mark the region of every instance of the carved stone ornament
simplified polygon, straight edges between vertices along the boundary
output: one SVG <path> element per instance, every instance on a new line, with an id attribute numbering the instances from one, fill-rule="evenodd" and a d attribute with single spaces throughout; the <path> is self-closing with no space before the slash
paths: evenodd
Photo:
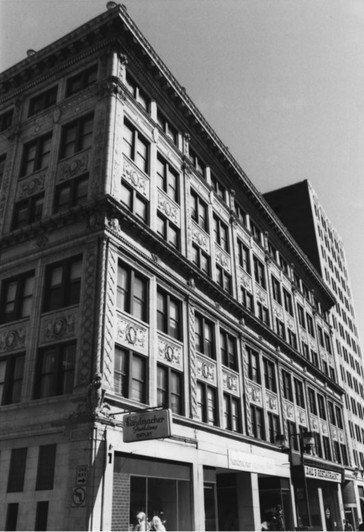
<path id="1" fill-rule="evenodd" d="M 0 331 L 0 352 L 7 352 L 12 350 L 24 348 L 26 335 L 26 327 L 20 327 L 16 329 L 8 329 Z"/>
<path id="2" fill-rule="evenodd" d="M 217 250 L 215 254 L 216 262 L 222 266 L 227 272 L 230 272 L 230 261 L 229 257 L 224 254 L 221 250 Z"/>
<path id="3" fill-rule="evenodd" d="M 159 129 L 156 127 L 154 127 L 152 133 L 154 143 L 157 143 L 159 139 Z"/>
<path id="4" fill-rule="evenodd" d="M 176 367 L 180 369 L 183 369 L 182 347 L 168 340 L 161 336 L 158 336 L 158 359 L 170 365 Z"/>
<path id="5" fill-rule="evenodd" d="M 109 404 L 104 401 L 105 394 L 105 390 L 103 387 L 103 377 L 101 373 L 96 373 L 92 381 L 88 386 L 86 400 L 79 404 L 77 410 L 72 413 L 69 417 L 74 418 L 86 417 L 90 419 L 105 418 L 112 420 L 114 419 L 111 413 L 111 408 Z M 101 429 L 97 436 L 100 440 L 104 439 L 104 429 Z"/>
<path id="6" fill-rule="evenodd" d="M 89 151 L 88 151 L 59 164 L 57 172 L 58 177 L 58 181 L 63 181 L 80 175 L 88 171 L 89 165 Z"/>
<path id="7" fill-rule="evenodd" d="M 193 224 L 192 231 L 192 237 L 193 241 L 199 245 L 202 249 L 208 253 L 209 253 L 209 242 L 207 237 L 194 225 Z"/>
<path id="8" fill-rule="evenodd" d="M 169 219 L 175 224 L 179 227 L 179 209 L 174 206 L 172 202 L 167 199 L 165 195 L 162 192 L 158 191 L 158 209 Z"/>
<path id="9" fill-rule="evenodd" d="M 321 428 L 322 434 L 327 435 L 328 433 L 328 427 L 327 423 L 322 421 L 321 424 Z"/>
<path id="10" fill-rule="evenodd" d="M 149 200 L 149 182 L 145 176 L 137 169 L 132 166 L 128 161 L 124 159 L 124 163 L 122 173 L 122 178 L 126 180 L 129 183 L 139 192 L 145 197 Z"/>
<path id="11" fill-rule="evenodd" d="M 247 274 L 243 273 L 242 273 L 240 277 L 240 282 L 242 286 L 250 291 L 252 290 L 251 284 L 251 280 L 249 276 Z"/>
<path id="12" fill-rule="evenodd" d="M 197 370 L 197 377 L 203 380 L 211 383 L 216 384 L 216 367 L 214 363 L 210 362 L 203 358 L 199 356 L 197 356 L 196 366 Z"/>
<path id="13" fill-rule="evenodd" d="M 148 348 L 148 343 L 147 328 L 143 327 L 124 318 L 119 318 L 117 325 L 117 341 L 124 345 L 147 354 Z"/>
<path id="14" fill-rule="evenodd" d="M 297 408 L 298 412 L 298 418 L 300 425 L 304 425 L 305 426 L 307 425 L 306 412 L 304 410 L 298 409 Z"/>
<path id="15" fill-rule="evenodd" d="M 289 329 L 294 330 L 295 330 L 295 328 L 293 320 L 289 318 L 287 321 L 287 325 Z"/>
<path id="16" fill-rule="evenodd" d="M 310 418 L 312 430 L 313 429 L 317 431 L 319 430 L 319 426 L 318 419 L 314 416 L 312 414 Z"/>
<path id="17" fill-rule="evenodd" d="M 339 440 L 341 443 L 344 443 L 345 440 L 344 433 L 342 430 L 338 430 L 338 434 Z"/>
<path id="18" fill-rule="evenodd" d="M 282 320 L 283 318 L 283 314 L 282 310 L 279 306 L 275 305 L 274 305 L 273 309 L 274 315 L 275 315 Z"/>
<path id="19" fill-rule="evenodd" d="M 266 392 L 266 405 L 269 410 L 274 411 L 278 411 L 278 403 L 277 396 L 272 394 L 268 392 Z"/>
<path id="20" fill-rule="evenodd" d="M 331 425 L 331 432 L 332 436 L 336 441 L 338 438 L 338 434 L 337 430 L 335 426 Z"/>
<path id="21" fill-rule="evenodd" d="M 61 117 L 62 112 L 60 107 L 56 107 L 53 112 L 53 121 L 54 123 L 58 123 Z"/>
<path id="22" fill-rule="evenodd" d="M 18 187 L 17 200 L 20 200 L 26 198 L 44 191 L 45 177 L 47 173 L 43 172 L 33 176 L 25 181 L 20 182 Z"/>
<path id="23" fill-rule="evenodd" d="M 239 395 L 239 383 L 237 375 L 234 374 L 223 369 L 222 372 L 223 386 L 224 390 L 225 390 L 232 393 L 236 395 Z"/>
<path id="24" fill-rule="evenodd" d="M 250 381 L 246 388 L 247 398 L 248 396 L 249 401 L 259 405 L 260 406 L 262 406 L 262 392 L 261 388 L 257 385 L 251 382 Z"/>
<path id="25" fill-rule="evenodd" d="M 284 405 L 285 412 L 286 414 L 286 418 L 290 420 L 294 420 L 294 408 L 292 404 L 285 402 Z"/>
<path id="26" fill-rule="evenodd" d="M 266 306 L 266 295 L 262 290 L 258 288 L 256 291 L 256 296 L 259 301 Z"/>
<path id="27" fill-rule="evenodd" d="M 40 339 L 41 343 L 53 341 L 62 338 L 66 338 L 75 336 L 76 332 L 76 313 L 66 314 L 53 316 L 47 318 L 43 318 L 41 324 L 41 337 Z"/>

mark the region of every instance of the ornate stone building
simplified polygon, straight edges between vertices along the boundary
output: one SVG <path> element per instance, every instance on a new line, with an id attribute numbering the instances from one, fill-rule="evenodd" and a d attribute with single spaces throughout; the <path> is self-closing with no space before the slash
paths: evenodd
<path id="1" fill-rule="evenodd" d="M 354 470 L 347 452 L 348 437 L 343 422 L 343 389 L 338 381 L 329 316 L 336 297 L 133 22 L 124 7 L 109 3 L 107 11 L 44 49 L 33 53 L 0 75 L 0 405 L 0 526 L 5 530 L 133 530 L 138 512 L 160 516 L 168 530 L 258 530 L 263 519 L 277 520 L 281 506 L 286 529 L 311 524 L 317 531 L 339 527 L 344 515 L 343 490 L 353 484 L 349 472 Z M 163 439 L 124 441 L 124 415 L 131 412 L 150 412 L 149 422 L 161 419 L 168 410 L 172 412 L 171 434 Z M 279 434 L 284 434 L 291 448 L 288 456 L 277 445 Z M 303 433 L 312 431 L 316 446 L 303 448 Z"/>

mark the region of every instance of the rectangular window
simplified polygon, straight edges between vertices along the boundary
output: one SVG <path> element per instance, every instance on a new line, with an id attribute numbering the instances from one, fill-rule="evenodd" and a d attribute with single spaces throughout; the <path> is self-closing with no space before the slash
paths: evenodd
<path id="1" fill-rule="evenodd" d="M 261 286 L 265 289 L 266 287 L 265 269 L 264 265 L 257 257 L 253 256 L 254 274 L 255 281 Z"/>
<path id="2" fill-rule="evenodd" d="M 261 440 L 265 440 L 264 414 L 262 409 L 254 405 L 250 405 L 251 417 L 252 432 L 252 436 L 256 438 Z"/>
<path id="3" fill-rule="evenodd" d="M 226 187 L 223 186 L 217 177 L 213 174 L 211 174 L 211 183 L 214 190 L 217 196 L 221 199 L 226 202 L 227 194 L 227 192 Z"/>
<path id="4" fill-rule="evenodd" d="M 87 174 L 57 185 L 55 190 L 54 207 L 54 212 L 59 212 L 67 210 L 72 207 L 83 204 L 87 201 L 88 191 L 88 174 Z"/>
<path id="5" fill-rule="evenodd" d="M 257 310 L 257 314 L 259 319 L 264 323 L 269 326 L 270 321 L 269 318 L 269 312 L 268 308 L 264 306 L 261 302 L 258 301 L 256 304 Z"/>
<path id="6" fill-rule="evenodd" d="M 329 335 L 325 333 L 324 335 L 325 341 L 325 345 L 326 349 L 330 355 L 331 353 L 332 355 L 331 344 L 331 343 Z"/>
<path id="7" fill-rule="evenodd" d="M 21 166 L 20 176 L 26 176 L 36 171 L 47 167 L 49 163 L 52 139 L 52 133 L 48 133 L 29 142 L 24 145 Z"/>
<path id="8" fill-rule="evenodd" d="M 56 444 L 51 444 L 49 445 L 44 445 L 39 447 L 38 463 L 36 485 L 36 490 L 52 490 L 54 486 L 55 461 L 56 459 Z"/>
<path id="9" fill-rule="evenodd" d="M 40 350 L 38 357 L 38 364 L 37 379 L 34 394 L 35 399 L 67 394 L 72 393 L 74 385 L 75 362 L 76 354 L 76 342 L 60 344 Z"/>
<path id="10" fill-rule="evenodd" d="M 236 202 L 235 203 L 235 213 L 238 220 L 245 228 L 247 225 L 247 214 L 245 210 Z"/>
<path id="11" fill-rule="evenodd" d="M 2 284 L 1 299 L 0 322 L 5 323 L 29 317 L 32 309 L 32 300 L 35 280 L 34 271 L 23 273 L 15 277 L 9 279 L 3 280 Z"/>
<path id="12" fill-rule="evenodd" d="M 253 381 L 259 384 L 261 384 L 260 362 L 259 357 L 259 353 L 248 346 L 246 346 L 247 357 L 248 371 L 248 378 Z"/>
<path id="13" fill-rule="evenodd" d="M 342 461 L 341 456 L 339 443 L 337 441 L 333 441 L 334 451 L 335 461 L 340 464 L 342 463 Z"/>
<path id="14" fill-rule="evenodd" d="M 21 396 L 24 370 L 25 354 L 18 354 L 5 357 L 6 358 L 0 358 L 0 405 L 12 404 L 20 402 Z"/>
<path id="15" fill-rule="evenodd" d="M 297 337 L 295 333 L 289 329 L 287 329 L 288 339 L 289 344 L 295 349 L 297 349 Z"/>
<path id="16" fill-rule="evenodd" d="M 161 112 L 158 108 L 157 113 L 157 122 L 159 126 L 167 137 L 171 140 L 173 144 L 178 145 L 178 133 L 176 129 L 169 121 Z"/>
<path id="17" fill-rule="evenodd" d="M 148 223 L 148 213 L 149 203 L 145 197 L 141 194 L 133 187 L 132 187 L 123 180 L 122 179 L 121 186 L 121 194 L 120 201 L 136 216 L 141 219 L 144 223 Z"/>
<path id="18" fill-rule="evenodd" d="M 271 277 L 272 285 L 272 289 L 273 297 L 280 305 L 282 304 L 282 300 L 281 289 L 279 281 L 272 275 Z"/>
<path id="19" fill-rule="evenodd" d="M 11 126 L 13 117 L 13 109 L 11 109 L 1 114 L 0 117 L 0 132 L 1 132 L 7 129 Z"/>
<path id="20" fill-rule="evenodd" d="M 192 262 L 200 269 L 205 273 L 210 276 L 211 272 L 210 262 L 210 258 L 208 254 L 203 251 L 200 247 L 195 244 L 192 244 Z"/>
<path id="21" fill-rule="evenodd" d="M 147 360 L 145 357 L 126 349 L 115 347 L 114 387 L 115 393 L 132 400 L 145 404 L 147 401 Z"/>
<path id="22" fill-rule="evenodd" d="M 216 264 L 216 281 L 219 286 L 224 290 L 230 294 L 232 293 L 232 278 L 230 274 L 221 266 L 218 264 Z"/>
<path id="23" fill-rule="evenodd" d="M 273 412 L 268 412 L 268 423 L 269 437 L 269 441 L 270 443 L 275 444 L 277 440 L 278 434 L 280 434 L 279 417 L 279 416 L 272 413 Z"/>
<path id="24" fill-rule="evenodd" d="M 264 376 L 264 381 L 266 389 L 268 389 L 274 392 L 278 391 L 277 390 L 276 382 L 275 365 L 273 362 L 265 358 L 263 358 Z"/>
<path id="25" fill-rule="evenodd" d="M 119 262 L 118 270 L 117 287 L 117 299 L 116 303 L 118 308 L 124 312 L 132 315 L 139 320 L 146 322 L 148 321 L 148 281 L 145 277 L 141 275 L 135 270 Z"/>
<path id="26" fill-rule="evenodd" d="M 251 233 L 254 239 L 257 243 L 261 244 L 261 233 L 260 229 L 256 226 L 254 222 L 253 223 L 251 219 L 250 223 Z"/>
<path id="27" fill-rule="evenodd" d="M 32 116 L 50 107 L 56 103 L 57 97 L 58 86 L 54 86 L 39 94 L 30 99 L 28 117 Z"/>
<path id="28" fill-rule="evenodd" d="M 5 527 L 5 531 L 15 531 L 17 528 L 17 522 L 19 503 L 9 503 L 7 506 L 6 522 Z"/>
<path id="29" fill-rule="evenodd" d="M 306 327 L 304 311 L 303 307 L 301 305 L 297 304 L 298 317 L 299 323 L 305 330 L 306 328 Z"/>
<path id="30" fill-rule="evenodd" d="M 164 216 L 159 212 L 157 212 L 157 232 L 168 244 L 172 245 L 175 249 L 180 249 L 180 231 L 176 225 L 171 222 L 168 218 Z"/>
<path id="31" fill-rule="evenodd" d="M 317 409 L 316 396 L 314 390 L 313 390 L 310 388 L 308 388 L 308 392 L 309 408 L 311 413 L 315 415 L 317 415 Z"/>
<path id="32" fill-rule="evenodd" d="M 197 171 L 204 178 L 206 178 L 206 166 L 199 157 L 194 151 L 191 147 L 190 143 L 189 146 L 189 159 L 193 166 Z"/>
<path id="33" fill-rule="evenodd" d="M 27 448 L 19 448 L 17 449 L 12 449 L 10 463 L 8 480 L 7 491 L 8 493 L 13 492 L 23 492 L 25 473 L 26 468 L 27 452 Z"/>
<path id="34" fill-rule="evenodd" d="M 312 364 L 316 366 L 317 367 L 319 367 L 318 355 L 316 351 L 312 350 L 311 351 L 311 358 Z"/>
<path id="35" fill-rule="evenodd" d="M 131 160 L 132 160 L 139 169 L 149 175 L 149 162 L 150 144 L 142 134 L 125 118 L 124 123 L 123 152 Z"/>
<path id="36" fill-rule="evenodd" d="M 315 451 L 317 456 L 321 458 L 323 458 L 323 452 L 321 438 L 319 433 L 315 432 L 313 432 L 314 437 L 315 441 Z"/>
<path id="37" fill-rule="evenodd" d="M 215 349 L 214 324 L 210 321 L 201 315 L 197 314 L 195 316 L 195 346 L 197 351 L 209 357 L 214 359 L 216 358 Z"/>
<path id="38" fill-rule="evenodd" d="M 127 87 L 129 91 L 133 96 L 137 102 L 144 110 L 148 112 L 150 107 L 150 98 L 146 94 L 140 87 L 136 81 L 130 76 L 129 72 L 126 72 L 125 82 Z"/>
<path id="39" fill-rule="evenodd" d="M 44 193 L 35 195 L 15 203 L 14 208 L 12 224 L 12 229 L 17 229 L 23 227 L 41 220 L 42 216 L 44 200 Z"/>
<path id="40" fill-rule="evenodd" d="M 283 255 L 279 255 L 279 260 L 280 266 L 284 274 L 285 273 L 288 277 L 289 271 L 288 262 L 281 256 Z"/>
<path id="41" fill-rule="evenodd" d="M 306 314 L 307 329 L 310 335 L 314 338 L 315 338 L 315 334 L 313 320 L 311 316 L 307 313 Z"/>
<path id="42" fill-rule="evenodd" d="M 164 408 L 171 408 L 173 413 L 183 415 L 183 385 L 182 374 L 166 366 L 160 365 L 158 363 L 157 370 L 157 406 L 161 406 Z"/>
<path id="43" fill-rule="evenodd" d="M 93 121 L 94 117 L 92 112 L 89 114 L 79 118 L 63 126 L 61 140 L 60 159 L 72 156 L 77 153 L 91 147 L 93 134 Z"/>
<path id="44" fill-rule="evenodd" d="M 217 394 L 216 389 L 212 387 L 207 385 L 206 383 L 198 382 L 197 385 L 197 405 L 198 417 L 200 421 L 207 423 L 210 425 L 218 425 L 217 398 Z"/>
<path id="45" fill-rule="evenodd" d="M 291 375 L 290 373 L 282 369 L 283 394 L 284 398 L 292 402 L 293 402 L 293 393 Z"/>
<path id="46" fill-rule="evenodd" d="M 80 300 L 82 271 L 82 256 L 78 255 L 47 266 L 46 271 L 44 292 L 43 301 L 43 310 L 44 312 L 78 304 Z"/>
<path id="47" fill-rule="evenodd" d="M 157 181 L 158 185 L 171 199 L 177 203 L 179 203 L 179 175 L 177 171 L 173 168 L 167 160 L 158 153 L 157 156 Z"/>
<path id="48" fill-rule="evenodd" d="M 304 408 L 305 408 L 304 390 L 302 381 L 301 381 L 294 377 L 294 381 L 295 395 L 296 403 L 299 407 Z"/>
<path id="49" fill-rule="evenodd" d="M 229 240 L 228 227 L 219 217 L 214 214 L 213 217 L 214 233 L 214 237 L 215 241 L 221 248 L 227 252 L 229 252 Z"/>
<path id="50" fill-rule="evenodd" d="M 224 405 L 223 403 L 224 417 L 224 429 L 236 432 L 241 432 L 240 411 L 239 400 L 235 397 L 229 394 L 224 393 L 223 397 Z"/>
<path id="51" fill-rule="evenodd" d="M 277 333 L 281 338 L 285 339 L 285 327 L 283 322 L 277 318 L 276 319 L 276 329 Z"/>
<path id="52" fill-rule="evenodd" d="M 309 349 L 308 345 L 304 342 L 302 342 L 302 352 L 305 358 L 309 359 Z"/>
<path id="53" fill-rule="evenodd" d="M 222 364 L 231 369 L 238 371 L 237 348 L 236 338 L 220 328 L 220 344 L 221 360 Z"/>
<path id="54" fill-rule="evenodd" d="M 182 342 L 182 310 L 181 301 L 159 288 L 157 290 L 157 326 L 158 330 Z"/>
<path id="55" fill-rule="evenodd" d="M 66 89 L 66 98 L 81 91 L 95 83 L 96 83 L 97 79 L 97 72 L 98 68 L 96 64 L 82 71 L 71 77 L 67 80 Z"/>
<path id="56" fill-rule="evenodd" d="M 6 154 L 1 154 L 0 157 L 0 188 L 1 186 L 3 177 L 5 169 L 6 158 Z"/>
<path id="57" fill-rule="evenodd" d="M 207 232 L 209 231 L 208 222 L 208 208 L 206 203 L 191 189 L 191 217 L 203 230 Z"/>
<path id="58" fill-rule="evenodd" d="M 248 247 L 239 240 L 238 239 L 238 244 L 239 262 L 240 266 L 249 274 L 251 274 L 251 272 L 250 251 Z"/>
<path id="59" fill-rule="evenodd" d="M 242 303 L 244 307 L 252 312 L 254 312 L 254 299 L 253 297 L 245 288 L 241 287 Z"/>
<path id="60" fill-rule="evenodd" d="M 47 501 L 38 501 L 37 504 L 36 511 L 35 526 L 34 530 L 39 531 L 47 531 L 48 511 L 49 502 Z"/>
<path id="61" fill-rule="evenodd" d="M 330 401 L 327 402 L 328 406 L 329 418 L 330 422 L 332 425 L 336 425 L 336 420 L 334 406 Z"/>

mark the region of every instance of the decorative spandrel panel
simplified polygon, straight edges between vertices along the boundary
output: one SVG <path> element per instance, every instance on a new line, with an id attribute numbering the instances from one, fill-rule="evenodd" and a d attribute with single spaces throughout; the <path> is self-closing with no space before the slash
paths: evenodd
<path id="1" fill-rule="evenodd" d="M 183 354 L 182 345 L 163 335 L 158 334 L 158 361 L 163 362 L 163 363 L 182 371 L 184 366 L 183 359 Z"/>
<path id="2" fill-rule="evenodd" d="M 48 343 L 53 343 L 58 340 L 70 339 L 76 337 L 78 332 L 78 308 L 71 311 L 67 311 L 57 312 L 51 315 L 44 316 L 41 320 L 40 331 L 40 339 L 39 341 L 40 345 Z"/>
<path id="3" fill-rule="evenodd" d="M 252 293 L 252 280 L 249 274 L 248 274 L 241 268 L 239 268 L 239 274 L 240 284 L 247 290 L 251 293 Z"/>
<path id="4" fill-rule="evenodd" d="M 255 291 L 256 297 L 263 305 L 267 307 L 268 305 L 268 299 L 267 292 L 263 289 L 256 283 L 255 284 Z"/>
<path id="5" fill-rule="evenodd" d="M 158 202 L 157 206 L 159 211 L 160 211 L 171 221 L 179 228 L 181 223 L 180 221 L 181 217 L 180 211 L 180 207 L 173 201 L 162 191 L 158 188 Z"/>
<path id="6" fill-rule="evenodd" d="M 221 249 L 219 245 L 215 243 L 215 257 L 216 261 L 223 269 L 229 273 L 231 272 L 231 261 L 230 257 L 226 252 Z"/>
<path id="7" fill-rule="evenodd" d="M 0 354 L 7 353 L 17 350 L 23 350 L 26 345 L 26 339 L 28 335 L 28 325 L 22 325 L 16 326 L 8 326 L 0 329 Z"/>
<path id="8" fill-rule="evenodd" d="M 266 390 L 265 393 L 265 402 L 267 410 L 268 410 L 277 414 L 278 414 L 278 395 L 270 391 Z"/>
<path id="9" fill-rule="evenodd" d="M 338 429 L 338 438 L 340 443 L 345 443 L 345 440 L 344 431 L 340 429 Z"/>
<path id="10" fill-rule="evenodd" d="M 263 406 L 262 389 L 262 387 L 256 383 L 252 381 L 248 380 L 247 382 L 246 389 L 246 394 L 249 401 L 250 402 L 261 407 Z"/>
<path id="11" fill-rule="evenodd" d="M 204 232 L 197 224 L 192 221 L 191 225 L 192 241 L 198 245 L 204 251 L 208 254 L 210 254 L 211 253 L 210 248 L 210 239 L 207 233 Z"/>
<path id="12" fill-rule="evenodd" d="M 239 397 L 240 396 L 240 392 L 239 375 L 233 371 L 230 370 L 226 368 L 222 368 L 222 374 L 223 390 Z"/>
<path id="13" fill-rule="evenodd" d="M 147 356 L 149 355 L 149 331 L 147 327 L 132 319 L 118 314 L 117 318 L 116 337 L 115 339 L 117 343 Z"/>
<path id="14" fill-rule="evenodd" d="M 44 192 L 45 186 L 45 182 L 47 178 L 47 170 L 42 170 L 42 171 L 35 173 L 28 177 L 19 181 L 17 188 L 16 195 L 16 201 L 19 201 L 40 193 Z"/>
<path id="15" fill-rule="evenodd" d="M 329 435 L 328 428 L 328 423 L 325 421 L 321 420 L 321 431 L 322 435 L 327 436 Z"/>
<path id="16" fill-rule="evenodd" d="M 336 440 L 338 439 L 338 433 L 337 428 L 333 425 L 330 424 L 330 431 L 333 439 Z"/>
<path id="17" fill-rule="evenodd" d="M 293 403 L 292 403 L 289 401 L 284 399 L 283 402 L 283 408 L 284 418 L 291 421 L 295 421 L 295 412 Z"/>
<path id="18" fill-rule="evenodd" d="M 217 375 L 216 362 L 207 358 L 197 354 L 196 358 L 197 378 L 206 382 L 210 384 L 217 385 Z"/>
<path id="19" fill-rule="evenodd" d="M 307 427 L 307 414 L 305 410 L 304 409 L 297 406 L 296 407 L 296 417 L 300 425 Z"/>
<path id="20" fill-rule="evenodd" d="M 311 428 L 312 430 L 319 431 L 319 421 L 317 417 L 311 414 L 310 416 L 310 420 Z"/>
<path id="21" fill-rule="evenodd" d="M 150 182 L 149 178 L 124 155 L 123 165 L 122 172 L 122 178 L 130 185 L 139 193 L 148 200 L 150 199 Z"/>
<path id="22" fill-rule="evenodd" d="M 58 164 L 57 171 L 57 183 L 68 180 L 72 178 L 77 177 L 89 171 L 90 163 L 90 150 L 87 150 L 66 159 Z"/>

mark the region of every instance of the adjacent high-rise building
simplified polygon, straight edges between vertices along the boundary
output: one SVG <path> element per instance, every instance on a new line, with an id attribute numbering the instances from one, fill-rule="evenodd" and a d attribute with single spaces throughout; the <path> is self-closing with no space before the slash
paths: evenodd
<path id="1" fill-rule="evenodd" d="M 29 51 L 27 58 L 0 74 L 0 528 L 6 530 L 134 530 L 139 520 L 159 518 L 168 530 L 260 530 L 263 520 L 286 531 L 309 526 L 316 530 L 339 530 L 346 515 L 356 527 L 361 511 L 356 490 L 356 469 L 348 452 L 351 435 L 344 419 L 346 388 L 335 356 L 336 338 L 341 342 L 340 364 L 347 369 L 343 347 L 349 351 L 346 339 L 337 337 L 335 324 L 350 335 L 351 353 L 358 349 L 356 336 L 345 319 L 354 327 L 346 279 L 332 259 L 334 251 L 344 265 L 340 249 L 332 243 L 330 276 L 337 281 L 329 287 L 316 261 L 304 251 L 255 187 L 122 7 L 109 1 L 107 11 L 40 51 Z M 339 288 L 349 307 L 331 327 Z"/>

